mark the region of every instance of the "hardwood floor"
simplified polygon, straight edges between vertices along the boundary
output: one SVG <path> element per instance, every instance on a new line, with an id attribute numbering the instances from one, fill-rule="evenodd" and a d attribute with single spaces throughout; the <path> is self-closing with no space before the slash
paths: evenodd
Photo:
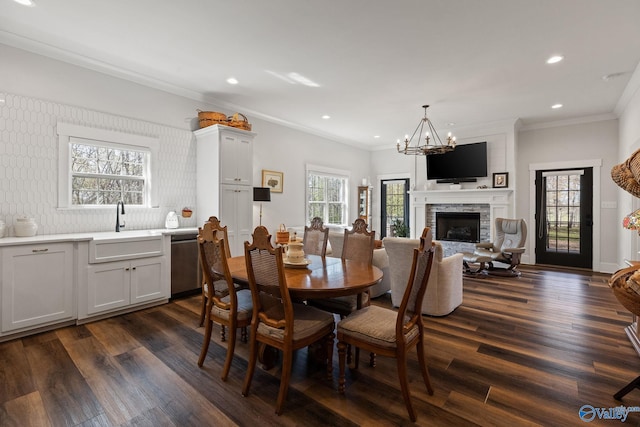
<path id="1" fill-rule="evenodd" d="M 226 384 L 219 379 L 226 348 L 216 330 L 203 369 L 196 365 L 205 329 L 198 327 L 199 295 L 146 310 L 80 326 L 72 326 L 0 344 L 0 426 L 96 425 L 151 426 L 302 425 L 306 426 L 411 425 L 398 386 L 395 360 L 379 357 L 375 369 L 362 362 L 358 371 L 347 370 L 346 396 L 337 393 L 337 355 L 334 359 L 334 382 L 325 380 L 325 371 L 305 349 L 297 353 L 288 397 L 282 417 L 274 414 L 279 381 L 279 367 L 266 371 L 257 368 L 249 397 L 240 394 L 245 369 L 248 345 L 238 342 L 234 361 Z M 468 426 L 583 425 L 578 413 L 583 404 L 603 408 L 640 406 L 640 390 L 631 391 L 620 403 L 611 396 L 640 373 L 640 360 L 622 329 L 631 322 L 631 316 L 615 299 L 607 284 L 608 275 L 525 267 L 520 278 L 464 279 L 464 304 L 448 317 L 426 317 L 426 352 L 435 393 L 429 397 L 420 376 L 415 352 L 411 352 L 409 365 L 412 399 L 418 413 L 417 425 Z M 630 413 L 624 425 L 640 425 L 640 413 Z M 617 421 L 596 419 L 590 425 L 616 425 Z M 390 298 L 384 296 L 373 303 L 390 306 Z"/>

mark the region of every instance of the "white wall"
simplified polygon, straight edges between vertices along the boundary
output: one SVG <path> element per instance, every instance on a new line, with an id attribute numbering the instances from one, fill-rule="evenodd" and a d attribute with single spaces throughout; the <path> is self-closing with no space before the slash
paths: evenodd
<path id="1" fill-rule="evenodd" d="M 618 263 L 618 255 L 616 237 L 621 220 L 617 208 L 608 208 L 606 202 L 616 202 L 616 186 L 610 177 L 610 171 L 617 161 L 618 120 L 602 120 L 592 122 L 524 131 L 518 134 L 518 155 L 516 168 L 518 181 L 516 196 L 516 213 L 518 217 L 530 218 L 535 209 L 534 184 L 531 178 L 530 171 L 532 165 L 554 165 L 558 167 L 569 165 L 587 166 L 595 162 L 602 163 L 599 183 L 594 174 L 594 253 L 600 253 L 593 265 L 594 271 L 614 272 Z M 534 262 L 534 239 L 529 238 L 524 262 Z M 530 234 L 533 238 L 534 224 L 529 224 Z M 599 228 L 599 234 L 595 232 Z"/>
<path id="2" fill-rule="evenodd" d="M 80 212 L 76 210 L 63 211 L 56 208 L 57 155 L 54 123 L 59 119 L 79 124 L 160 136 L 160 209 L 136 209 L 127 211 L 127 227 L 135 229 L 148 228 L 162 228 L 167 211 L 185 206 L 195 207 L 195 139 L 190 131 L 197 129 L 197 109 L 225 111 L 199 100 L 179 96 L 0 44 L 0 98 L 6 102 L 0 104 L 0 150 L 2 166 L 0 170 L 0 217 L 10 226 L 19 215 L 32 215 L 41 226 L 38 234 L 96 231 L 110 231 L 115 225 L 115 213 L 101 208 Z M 369 152 L 357 149 L 329 140 L 249 117 L 256 134 L 254 153 L 254 186 L 261 186 L 261 169 L 284 171 L 284 193 L 272 195 L 272 202 L 264 204 L 263 224 L 273 231 L 280 222 L 290 226 L 302 226 L 305 221 L 305 162 L 349 170 L 352 177 L 350 188 L 351 219 L 356 217 L 356 188 L 370 168 Z M 195 226 L 195 215 L 189 220 L 181 219 L 181 226 Z M 258 223 L 258 205 L 254 209 L 254 225 Z M 32 165 L 29 156 L 38 158 Z"/>
<path id="3" fill-rule="evenodd" d="M 640 147 L 640 65 L 639 65 L 626 89 L 619 107 L 621 109 L 619 123 L 619 149 L 617 163 L 621 163 Z M 618 244 L 618 263 L 622 268 L 624 259 L 636 260 L 640 259 L 640 237 L 633 232 L 622 228 L 619 221 L 616 233 Z M 624 215 L 640 207 L 640 200 L 622 189 L 617 189 L 619 212 L 620 221 Z"/>

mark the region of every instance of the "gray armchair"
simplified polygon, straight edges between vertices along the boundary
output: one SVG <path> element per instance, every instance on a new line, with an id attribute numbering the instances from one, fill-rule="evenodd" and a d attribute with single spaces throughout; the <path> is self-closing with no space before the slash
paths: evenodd
<path id="1" fill-rule="evenodd" d="M 527 227 L 524 219 L 515 219 L 495 218 L 495 227 L 496 237 L 494 243 L 478 243 L 474 252 L 475 256 L 490 258 L 488 262 L 488 272 L 516 276 L 521 273 L 515 269 L 520 263 L 522 254 L 525 252 L 525 246 L 527 234 Z M 494 262 L 500 262 L 508 265 L 507 268 L 500 269 L 494 266 Z"/>

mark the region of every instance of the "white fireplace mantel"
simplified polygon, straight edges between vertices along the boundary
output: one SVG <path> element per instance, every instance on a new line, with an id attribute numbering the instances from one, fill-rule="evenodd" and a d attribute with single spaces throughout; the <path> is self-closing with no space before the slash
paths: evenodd
<path id="1" fill-rule="evenodd" d="M 411 237 L 416 239 L 416 230 L 422 230 L 426 225 L 426 206 L 433 204 L 488 204 L 490 207 L 491 238 L 493 239 L 493 220 L 497 217 L 504 217 L 508 218 L 513 217 L 514 211 L 513 190 L 509 189 L 501 189 L 490 188 L 486 189 L 435 190 L 427 191 L 409 191 L 410 203 L 410 224 L 415 224 L 411 228 Z"/>

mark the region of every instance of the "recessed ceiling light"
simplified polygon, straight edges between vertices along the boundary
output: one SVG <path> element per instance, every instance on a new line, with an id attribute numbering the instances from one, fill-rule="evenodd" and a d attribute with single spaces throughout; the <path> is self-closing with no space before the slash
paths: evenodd
<path id="1" fill-rule="evenodd" d="M 379 139 L 380 137 L 380 135 L 374 135 L 373 138 L 375 139 Z"/>
<path id="2" fill-rule="evenodd" d="M 31 7 L 35 6 L 35 3 L 31 0 L 15 0 L 13 1 L 21 5 Z"/>
<path id="3" fill-rule="evenodd" d="M 547 64 L 554 64 L 559 62 L 563 60 L 564 58 L 563 56 L 559 55 L 555 55 L 546 60 Z"/>
<path id="4" fill-rule="evenodd" d="M 231 77 L 226 80 L 229 84 L 235 85 L 239 83 L 237 79 L 233 77 Z"/>
<path id="5" fill-rule="evenodd" d="M 328 115 L 323 115 L 322 118 L 323 119 L 328 120 L 326 119 L 330 119 L 330 116 Z"/>
<path id="6" fill-rule="evenodd" d="M 563 104 L 557 103 L 559 104 L 555 104 L 550 107 L 553 109 L 558 109 L 563 107 Z"/>

